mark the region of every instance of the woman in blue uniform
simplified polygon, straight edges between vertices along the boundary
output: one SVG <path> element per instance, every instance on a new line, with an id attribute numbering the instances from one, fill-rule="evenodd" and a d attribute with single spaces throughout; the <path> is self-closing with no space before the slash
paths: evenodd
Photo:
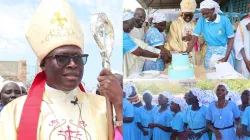
<path id="1" fill-rule="evenodd" d="M 191 89 L 186 96 L 186 103 L 191 105 L 185 111 L 183 120 L 185 124 L 185 128 L 188 133 L 188 137 L 190 140 L 194 139 L 205 140 L 209 140 L 209 138 L 207 132 L 208 130 L 206 126 L 206 121 L 207 107 L 203 106 L 203 101 L 205 97 L 205 96 L 204 92 L 201 89 L 197 88 L 193 88 L 195 89 Z M 207 97 L 208 99 L 208 96 Z"/>
<path id="2" fill-rule="evenodd" d="M 220 7 L 218 3 L 212 0 L 204 0 L 200 5 L 200 7 L 202 15 L 199 19 L 194 30 L 192 39 L 191 40 L 188 45 L 187 52 L 191 52 L 193 48 L 193 47 L 201 34 L 203 34 L 205 40 L 207 45 L 206 47 L 205 62 L 204 64 L 206 69 L 212 69 L 214 65 L 210 65 L 212 64 L 214 60 L 211 61 L 212 56 L 214 55 L 216 60 L 217 59 L 222 62 L 229 62 L 234 68 L 235 66 L 235 58 L 232 50 L 234 39 L 234 32 L 233 27 L 230 21 L 227 17 L 223 15 L 219 15 L 220 11 Z"/>
<path id="3" fill-rule="evenodd" d="M 152 137 L 153 133 L 153 129 L 149 128 L 148 124 L 153 123 L 154 116 L 158 110 L 158 107 L 154 105 L 152 105 L 152 99 L 153 97 L 151 91 L 148 90 L 144 92 L 142 96 L 145 103 L 145 105 L 140 107 L 138 113 L 138 120 L 137 125 L 141 131 L 139 140 L 150 140 Z"/>
<path id="4" fill-rule="evenodd" d="M 242 105 L 239 106 L 239 109 L 241 113 L 241 122 L 242 132 L 244 136 L 241 138 L 238 139 L 240 140 L 250 140 L 250 135 L 248 135 L 248 134 L 250 130 L 249 119 L 250 113 L 249 115 L 249 110 L 250 106 L 249 108 L 250 94 L 250 89 L 247 89 L 243 91 L 241 97 Z"/>
<path id="5" fill-rule="evenodd" d="M 173 118 L 173 114 L 170 110 L 169 107 L 168 103 L 169 104 L 173 98 L 173 95 L 170 93 L 166 91 L 166 92 L 160 94 L 158 98 L 158 102 L 160 106 L 160 108 L 159 108 L 154 116 L 154 122 L 150 124 L 149 125 L 150 128 L 153 128 L 153 140 L 170 140 L 171 134 L 171 122 Z"/>
<path id="6" fill-rule="evenodd" d="M 123 87 L 123 91 L 124 95 L 123 100 L 123 139 L 126 140 L 135 140 L 135 133 L 134 129 L 135 131 L 134 116 L 134 108 L 132 104 L 126 99 L 126 94 L 130 92 L 131 91 L 129 86 L 127 85 Z"/>
<path id="7" fill-rule="evenodd" d="M 236 104 L 231 101 L 227 100 L 226 99 L 226 95 L 228 94 L 229 90 L 228 86 L 223 83 L 221 83 L 217 86 L 216 91 L 216 95 L 219 101 L 215 102 L 214 102 L 209 105 L 208 110 L 206 117 L 207 121 L 207 126 L 213 133 L 212 140 L 237 140 L 237 136 L 241 137 L 240 122 L 240 112 Z M 235 129 L 235 124 L 237 127 L 236 132 Z"/>
<path id="8" fill-rule="evenodd" d="M 182 98 L 174 98 L 171 103 L 171 111 L 174 112 L 174 117 L 172 121 L 171 122 L 172 134 L 171 139 L 183 140 L 187 140 L 188 138 L 186 132 L 185 134 L 184 126 L 183 117 L 184 113 L 183 113 L 186 109 L 188 105 L 187 105 L 185 100 Z"/>

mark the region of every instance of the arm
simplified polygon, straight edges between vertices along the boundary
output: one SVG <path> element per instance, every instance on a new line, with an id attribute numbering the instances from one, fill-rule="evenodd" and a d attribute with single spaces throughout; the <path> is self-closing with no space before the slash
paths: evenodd
<path id="1" fill-rule="evenodd" d="M 236 131 L 236 135 L 239 137 L 242 137 L 241 124 L 240 125 L 241 120 L 239 116 L 238 118 L 235 119 L 237 127 Z"/>
<path id="2" fill-rule="evenodd" d="M 155 127 L 157 127 L 161 129 L 166 132 L 172 132 L 172 131 L 171 127 L 167 127 L 160 124 L 155 124 Z"/>
<path id="3" fill-rule="evenodd" d="M 188 42 L 188 46 L 186 51 L 189 52 L 191 52 L 194 46 L 198 39 L 198 36 L 193 35 L 191 40 Z"/>
<path id="4" fill-rule="evenodd" d="M 221 139 L 222 139 L 222 135 L 218 130 L 213 127 L 213 125 L 212 125 L 210 120 L 207 120 L 207 126 L 213 133 L 214 131 L 214 133 L 216 137 L 216 138 Z"/>
<path id="5" fill-rule="evenodd" d="M 243 124 L 242 123 L 241 128 L 242 134 L 245 136 L 250 137 L 250 131 L 247 130 L 247 126 Z"/>
<path id="6" fill-rule="evenodd" d="M 229 19 L 227 18 L 225 22 L 226 24 L 225 26 L 226 34 L 229 40 L 228 39 L 228 43 L 226 55 L 221 61 L 223 62 L 226 62 L 228 59 L 230 55 L 231 51 L 233 47 L 234 39 L 234 31 L 231 23 Z"/>
<path id="7" fill-rule="evenodd" d="M 129 117 L 127 118 L 123 118 L 123 122 L 126 123 L 132 123 L 134 119 L 134 117 Z"/>
<path id="8" fill-rule="evenodd" d="M 145 131 L 141 123 L 139 122 L 137 122 L 137 125 L 139 129 L 143 132 Z"/>
<path id="9" fill-rule="evenodd" d="M 122 117 L 123 112 L 122 111 L 123 107 L 122 109 L 122 104 L 118 104 L 120 105 L 115 105 L 114 107 L 116 116 L 116 120 L 119 121 L 123 120 L 123 115 Z M 120 133 L 124 132 L 123 131 L 122 127 L 123 128 L 124 127 L 120 126 L 118 128 Z"/>
<path id="10" fill-rule="evenodd" d="M 230 38 L 229 38 L 227 50 L 226 55 L 223 59 L 222 61 L 225 62 L 227 61 L 230 55 L 231 51 L 233 47 L 234 39 L 234 37 Z"/>
<path id="11" fill-rule="evenodd" d="M 144 50 L 141 48 L 139 47 L 134 51 L 131 53 L 137 56 L 140 56 L 152 58 L 158 58 L 161 56 L 159 54 L 150 52 L 151 51 Z"/>
<path id="12" fill-rule="evenodd" d="M 198 39 L 198 38 L 202 32 L 202 28 L 203 20 L 204 20 L 201 16 L 201 19 L 200 17 L 195 27 L 192 38 L 188 43 L 188 46 L 186 51 L 189 52 L 191 52 L 194 46 Z"/>

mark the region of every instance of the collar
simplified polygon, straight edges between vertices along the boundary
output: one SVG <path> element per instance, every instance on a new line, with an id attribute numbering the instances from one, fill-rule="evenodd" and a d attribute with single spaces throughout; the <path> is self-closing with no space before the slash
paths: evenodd
<path id="1" fill-rule="evenodd" d="M 43 99 L 48 102 L 51 103 L 61 100 L 65 100 L 65 102 L 68 102 L 69 100 L 69 102 L 74 99 L 76 98 L 77 94 L 77 88 L 74 89 L 70 91 L 62 91 L 51 87 L 47 85 L 47 82 L 45 85 L 44 96 L 44 98 Z"/>
<path id="2" fill-rule="evenodd" d="M 214 23 L 219 23 L 220 21 L 220 15 L 218 13 L 214 22 L 213 20 Z M 208 21 L 206 18 L 206 22 L 209 22 L 211 21 Z"/>

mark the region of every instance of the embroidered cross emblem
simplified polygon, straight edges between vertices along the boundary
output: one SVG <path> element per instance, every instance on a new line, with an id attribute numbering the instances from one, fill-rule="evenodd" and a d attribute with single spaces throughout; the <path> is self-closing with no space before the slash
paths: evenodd
<path id="1" fill-rule="evenodd" d="M 189 0 L 186 4 L 186 7 L 189 8 L 191 7 L 191 2 Z"/>
<path id="2" fill-rule="evenodd" d="M 60 13 L 58 12 L 55 13 L 56 18 L 51 20 L 52 25 L 53 24 L 57 22 L 58 22 L 58 26 L 63 27 L 64 25 L 63 21 L 67 22 L 67 18 L 63 17 L 65 18 L 61 18 L 60 15 Z"/>
<path id="3" fill-rule="evenodd" d="M 68 124 L 67 129 L 66 131 L 61 131 L 63 130 L 57 131 L 60 133 L 57 135 L 61 135 L 65 137 L 63 138 L 66 140 L 72 140 L 76 138 L 78 137 L 77 136 L 81 136 L 82 134 L 81 135 L 79 131 L 73 131 L 71 130 L 69 125 Z M 76 137 L 72 136 L 73 133 L 76 133 L 77 135 Z M 78 138 L 80 140 L 82 139 L 80 139 Z"/>

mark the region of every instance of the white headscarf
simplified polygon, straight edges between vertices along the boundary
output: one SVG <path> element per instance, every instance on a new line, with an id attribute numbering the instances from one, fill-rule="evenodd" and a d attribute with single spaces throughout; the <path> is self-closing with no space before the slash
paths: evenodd
<path id="1" fill-rule="evenodd" d="M 248 89 L 244 89 L 243 92 L 245 91 L 249 91 L 250 93 L 250 88 L 246 88 Z"/>
<path id="2" fill-rule="evenodd" d="M 227 95 L 226 98 L 228 101 L 229 99 L 230 98 L 232 102 L 233 102 L 237 105 L 241 105 L 242 103 L 241 99 L 241 95 L 235 91 L 230 90 Z"/>
<path id="3" fill-rule="evenodd" d="M 127 98 L 132 94 L 133 90 L 132 86 L 133 87 L 135 88 L 135 92 L 137 93 L 137 89 L 135 83 L 131 82 L 127 83 L 124 87 L 123 85 L 123 92 L 125 92 L 126 99 Z"/>
<path id="4" fill-rule="evenodd" d="M 216 87 L 215 91 L 216 89 L 217 91 L 217 88 L 221 85 L 225 87 L 228 92 L 230 91 L 230 89 L 226 83 L 219 83 Z"/>
<path id="5" fill-rule="evenodd" d="M 174 97 L 173 94 L 167 91 L 164 92 L 160 94 L 162 95 L 167 98 L 168 98 L 168 104 L 172 102 L 170 101 L 172 101 Z"/>
<path id="6" fill-rule="evenodd" d="M 151 95 L 152 98 L 153 96 L 153 95 L 151 91 L 149 90 L 147 90 L 142 93 L 142 97 L 147 93 Z"/>
<path id="7" fill-rule="evenodd" d="M 189 91 L 191 91 L 193 95 L 197 97 L 200 108 L 203 104 L 204 98 L 205 97 L 205 93 L 203 92 L 204 91 L 198 88 L 194 88 Z"/>
<path id="8" fill-rule="evenodd" d="M 123 15 L 123 21 L 126 21 L 131 19 L 134 18 L 134 14 L 131 12 L 124 12 Z"/>
<path id="9" fill-rule="evenodd" d="M 27 86 L 23 83 L 21 82 L 17 82 L 17 84 L 21 87 L 23 87 L 27 92 L 28 90 Z"/>
<path id="10" fill-rule="evenodd" d="M 166 21 L 166 17 L 164 13 L 160 12 L 158 13 L 154 13 L 152 22 L 154 23 L 158 23 Z"/>
<path id="11" fill-rule="evenodd" d="M 8 84 L 10 83 L 14 83 L 18 85 L 17 82 L 6 80 L 8 81 L 4 81 L 0 82 L 0 93 L 4 87 Z M 20 86 L 18 86 L 20 89 L 21 90 Z"/>
<path id="12" fill-rule="evenodd" d="M 152 92 L 149 90 L 144 91 L 142 94 L 142 98 L 147 92 L 152 98 L 151 104 L 154 105 L 155 105 L 153 98 L 154 99 Z"/>
<path id="13" fill-rule="evenodd" d="M 220 7 L 218 3 L 213 0 L 203 0 L 205 1 L 201 2 L 200 7 L 201 10 L 207 8 L 207 9 L 211 9 L 215 8 L 215 13 L 217 14 L 218 13 L 222 13 L 222 10 L 221 12 Z"/>
<path id="14" fill-rule="evenodd" d="M 184 112 L 188 106 L 186 102 L 183 98 L 173 98 L 172 102 L 173 102 L 179 105 L 182 112 Z"/>
<path id="15" fill-rule="evenodd" d="M 217 101 L 217 97 L 213 90 L 204 90 L 205 95 L 203 101 L 203 105 L 208 107 L 211 103 Z"/>

